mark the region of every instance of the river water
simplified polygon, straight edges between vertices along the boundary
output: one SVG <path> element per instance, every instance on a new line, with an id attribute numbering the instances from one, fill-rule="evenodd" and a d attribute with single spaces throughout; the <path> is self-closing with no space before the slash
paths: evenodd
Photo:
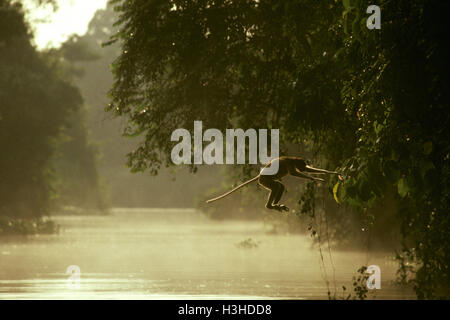
<path id="1" fill-rule="evenodd" d="M 34 236 L 25 238 L 0 238 L 0 299 L 327 299 L 327 289 L 341 297 L 343 284 L 352 291 L 352 277 L 361 265 L 378 265 L 381 270 L 381 290 L 370 290 L 370 297 L 378 299 L 411 299 L 415 296 L 410 290 L 400 289 L 393 284 L 396 267 L 388 253 L 328 251 L 327 247 L 322 248 L 322 256 L 317 247 L 312 247 L 310 236 L 296 235 L 270 235 L 262 222 L 247 222 L 235 221 L 219 222 L 209 220 L 196 211 L 189 209 L 114 209 L 109 216 L 57 216 L 53 219 L 62 227 L 59 235 Z M 66 273 L 69 266 L 78 266 L 80 274 L 71 277 Z"/>

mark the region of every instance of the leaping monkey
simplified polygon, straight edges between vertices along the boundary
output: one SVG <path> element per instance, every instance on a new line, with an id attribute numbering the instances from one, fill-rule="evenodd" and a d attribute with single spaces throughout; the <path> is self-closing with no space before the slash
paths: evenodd
<path id="1" fill-rule="evenodd" d="M 289 174 L 296 177 L 309 179 L 315 181 L 325 181 L 324 179 L 313 177 L 304 173 L 306 172 L 314 174 L 338 174 L 340 179 L 343 177 L 337 172 L 314 168 L 307 165 L 305 161 L 298 157 L 289 157 L 285 156 L 273 160 L 265 165 L 260 174 L 236 187 L 223 195 L 217 197 L 206 201 L 208 203 L 216 201 L 225 197 L 246 185 L 258 179 L 259 184 L 270 191 L 267 203 L 265 205 L 267 209 L 274 209 L 280 211 L 289 211 L 288 207 L 279 203 L 280 200 L 285 189 L 285 186 L 281 183 L 281 179 Z M 278 162 L 278 171 L 274 174 L 265 174 L 274 163 L 274 162 Z"/>

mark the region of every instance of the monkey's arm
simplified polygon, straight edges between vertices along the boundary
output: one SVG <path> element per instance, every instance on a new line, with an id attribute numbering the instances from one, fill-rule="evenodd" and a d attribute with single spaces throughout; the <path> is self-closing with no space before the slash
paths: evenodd
<path id="1" fill-rule="evenodd" d="M 339 174 L 338 172 L 325 170 L 323 169 L 319 169 L 306 165 L 305 171 L 309 173 L 322 174 L 328 173 L 329 174 Z"/>
<path id="2" fill-rule="evenodd" d="M 296 169 L 296 170 L 291 172 L 290 174 L 296 177 L 308 179 L 315 181 L 320 181 L 324 182 L 325 180 L 323 179 L 310 176 L 301 172 Z"/>
<path id="3" fill-rule="evenodd" d="M 340 172 L 331 171 L 320 169 L 314 168 L 307 165 L 306 167 L 306 171 L 309 173 L 314 174 L 323 174 L 327 173 L 332 174 L 336 174 L 338 175 L 338 179 L 342 181 L 343 180 L 345 179 L 344 175 L 339 173 Z"/>

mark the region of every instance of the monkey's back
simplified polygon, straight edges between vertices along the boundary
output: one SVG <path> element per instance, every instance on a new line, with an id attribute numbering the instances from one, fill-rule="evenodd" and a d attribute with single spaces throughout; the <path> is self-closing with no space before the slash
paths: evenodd
<path id="1" fill-rule="evenodd" d="M 299 170 L 303 171 L 306 165 L 306 163 L 303 159 L 298 157 L 282 156 L 267 163 L 261 171 L 261 177 L 265 176 L 263 173 L 265 169 L 267 169 L 272 166 L 274 162 L 278 162 L 278 171 L 276 174 L 266 175 L 266 177 L 275 180 L 279 180 L 290 173 L 290 170 L 297 167 Z"/>

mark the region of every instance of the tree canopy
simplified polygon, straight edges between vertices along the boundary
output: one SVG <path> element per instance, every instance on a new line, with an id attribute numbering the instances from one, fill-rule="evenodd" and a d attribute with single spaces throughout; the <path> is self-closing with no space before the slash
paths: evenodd
<path id="1" fill-rule="evenodd" d="M 231 1 L 177 1 L 115 0 L 116 8 L 120 15 L 117 24 L 119 31 L 110 40 L 122 43 L 122 53 L 113 66 L 115 81 L 111 91 L 112 103 L 107 110 L 128 120 L 127 135 L 145 135 L 145 140 L 128 158 L 134 170 L 158 170 L 162 163 L 170 163 L 170 133 L 179 127 L 192 129 L 194 120 L 202 120 L 207 127 L 222 129 L 229 127 L 279 128 L 283 143 L 299 143 L 307 137 L 313 140 L 318 151 L 331 167 L 342 171 L 348 178 L 342 182 L 331 180 L 330 190 L 338 201 L 366 215 L 370 212 L 375 220 L 384 213 L 370 211 L 377 205 L 393 197 L 396 207 L 393 213 L 400 224 L 404 251 L 401 257 L 416 262 L 411 276 L 419 298 L 450 297 L 449 260 L 449 151 L 448 76 L 449 65 L 445 15 L 450 11 L 450 4 L 436 0 L 413 1 L 401 0 L 381 0 L 377 3 L 382 11 L 381 31 L 366 28 L 368 0 L 324 1 L 303 0 Z"/>

